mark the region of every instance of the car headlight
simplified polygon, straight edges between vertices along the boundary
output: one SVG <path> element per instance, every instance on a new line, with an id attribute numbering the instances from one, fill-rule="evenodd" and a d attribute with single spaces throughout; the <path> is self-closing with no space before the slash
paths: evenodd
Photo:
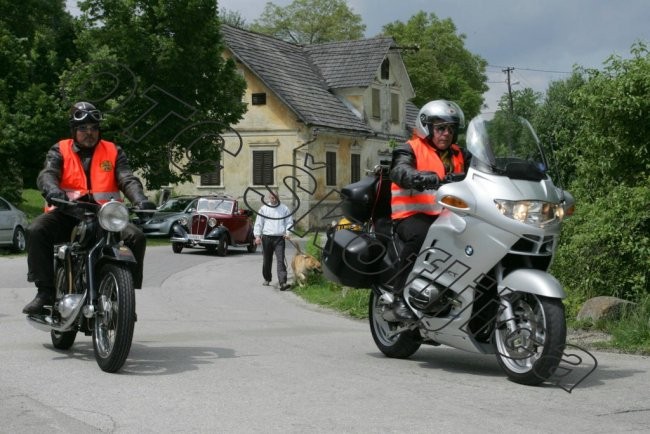
<path id="1" fill-rule="evenodd" d="M 502 200 L 496 199 L 495 202 L 497 208 L 503 215 L 526 224 L 540 227 L 550 223 L 556 220 L 561 220 L 564 216 L 564 210 L 560 205 L 541 201 L 518 201 Z"/>
<path id="2" fill-rule="evenodd" d="M 183 226 L 187 226 L 188 222 L 188 218 L 186 217 L 180 217 L 182 218 L 178 219 L 178 223 Z"/>
<path id="3" fill-rule="evenodd" d="M 125 228 L 129 221 L 129 212 L 127 208 L 123 203 L 115 201 L 104 203 L 98 212 L 98 220 L 101 227 L 107 231 L 118 232 Z"/>
<path id="4" fill-rule="evenodd" d="M 215 218 L 211 217 L 208 221 L 208 226 L 212 228 L 216 226 L 217 224 L 217 220 Z"/>

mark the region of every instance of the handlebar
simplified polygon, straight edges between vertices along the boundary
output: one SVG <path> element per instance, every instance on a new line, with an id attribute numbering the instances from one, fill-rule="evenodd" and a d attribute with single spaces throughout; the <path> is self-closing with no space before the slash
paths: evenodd
<path id="1" fill-rule="evenodd" d="M 59 205 L 66 206 L 72 208 L 79 208 L 84 210 L 88 210 L 93 212 L 97 212 L 101 208 L 100 204 L 94 202 L 78 201 L 70 201 L 62 199 L 56 198 L 52 198 L 51 201 L 55 202 Z M 128 211 L 137 214 L 149 215 L 158 211 L 156 210 L 141 210 L 132 205 L 126 207 Z"/>

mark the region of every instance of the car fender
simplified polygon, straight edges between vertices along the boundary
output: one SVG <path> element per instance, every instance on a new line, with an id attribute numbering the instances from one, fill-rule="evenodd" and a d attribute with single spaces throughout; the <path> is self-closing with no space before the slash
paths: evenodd
<path id="1" fill-rule="evenodd" d="M 218 226 L 213 229 L 206 235 L 206 239 L 220 239 L 225 236 L 229 238 L 230 238 L 230 234 L 228 228 L 222 225 L 223 226 Z"/>
<path id="2" fill-rule="evenodd" d="M 187 239 L 188 237 L 188 233 L 185 227 L 183 226 L 179 223 L 174 223 L 172 227 L 173 238 L 180 238 Z"/>

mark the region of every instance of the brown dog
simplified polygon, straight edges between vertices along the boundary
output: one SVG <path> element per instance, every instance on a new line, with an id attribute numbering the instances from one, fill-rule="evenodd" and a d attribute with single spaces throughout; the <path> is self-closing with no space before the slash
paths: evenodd
<path id="1" fill-rule="evenodd" d="M 297 251 L 291 262 L 291 266 L 293 271 L 294 281 L 297 284 L 302 287 L 305 283 L 309 274 L 313 272 L 322 272 L 320 261 L 313 256 L 302 252 L 298 244 L 290 240 L 289 241 L 293 244 Z"/>

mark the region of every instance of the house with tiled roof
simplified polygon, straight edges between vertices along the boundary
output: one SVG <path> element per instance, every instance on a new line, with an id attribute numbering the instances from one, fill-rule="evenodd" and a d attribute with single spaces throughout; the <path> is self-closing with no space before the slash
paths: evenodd
<path id="1" fill-rule="evenodd" d="M 286 42 L 269 36 L 222 25 L 222 32 L 226 49 L 224 56 L 234 60 L 247 85 L 244 98 L 249 108 L 239 123 L 232 126 L 233 131 L 224 133 L 224 150 L 221 165 L 214 172 L 195 177 L 194 183 L 175 187 L 178 193 L 226 193 L 241 198 L 248 207 L 256 209 L 267 186 L 279 190 L 281 200 L 295 211 L 294 218 L 302 229 L 324 227 L 332 221 L 332 211 L 339 201 L 338 191 L 345 185 L 358 180 L 382 160 L 390 159 L 390 144 L 406 141 L 418 109 L 408 101 L 415 95 L 398 47 L 391 37 L 383 37 L 303 46 Z"/>

